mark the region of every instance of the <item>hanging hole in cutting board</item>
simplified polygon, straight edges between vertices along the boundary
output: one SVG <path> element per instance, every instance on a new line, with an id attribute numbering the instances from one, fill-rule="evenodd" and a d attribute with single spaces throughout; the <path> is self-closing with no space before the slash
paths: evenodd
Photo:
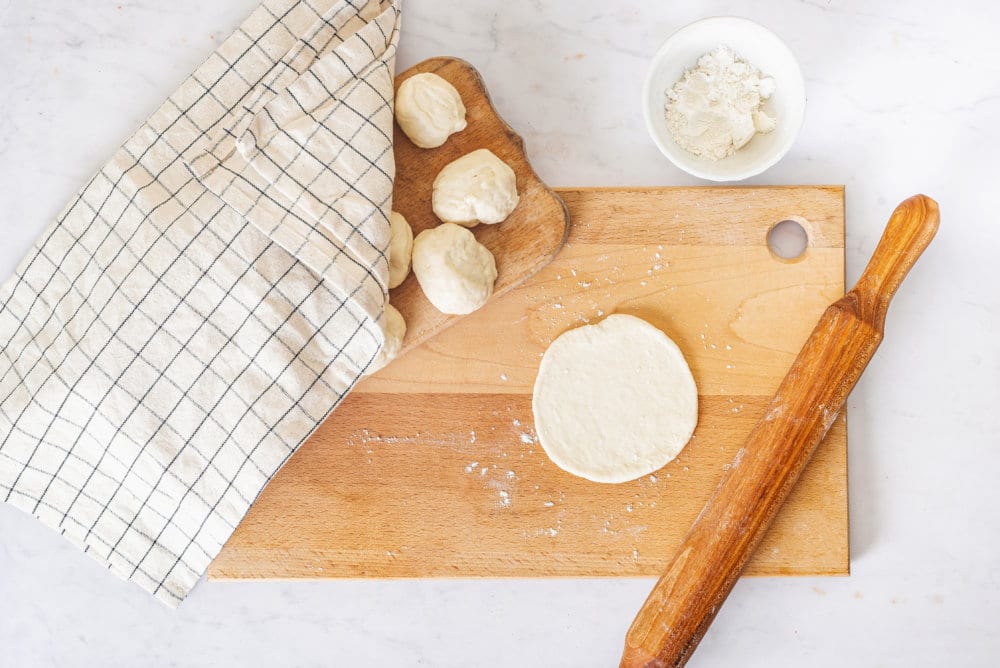
<path id="1" fill-rule="evenodd" d="M 767 236 L 768 246 L 774 256 L 785 261 L 794 261 L 802 258 L 808 246 L 808 234 L 802 224 L 796 220 L 789 219 L 778 222 L 770 229 Z"/>

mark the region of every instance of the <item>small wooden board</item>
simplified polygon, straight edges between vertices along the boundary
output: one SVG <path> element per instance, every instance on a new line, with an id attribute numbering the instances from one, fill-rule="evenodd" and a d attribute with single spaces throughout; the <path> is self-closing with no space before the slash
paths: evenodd
<path id="1" fill-rule="evenodd" d="M 460 93 L 467 110 L 467 129 L 451 136 L 443 146 L 429 150 L 416 147 L 395 124 L 394 149 L 397 166 L 393 197 L 393 208 L 404 215 L 416 234 L 440 224 L 433 212 L 431 202 L 432 184 L 438 173 L 449 163 L 475 150 L 487 148 L 508 164 L 515 172 L 520 200 L 514 212 L 502 224 L 477 226 L 472 230 L 477 239 L 492 252 L 497 263 L 498 277 L 494 287 L 494 299 L 504 294 L 549 263 L 560 249 L 568 232 L 569 219 L 564 204 L 536 175 L 527 159 L 522 139 L 500 118 L 492 104 L 482 78 L 469 63 L 455 58 L 435 58 L 422 62 L 396 77 L 396 86 L 415 74 L 427 72 L 435 73 L 450 82 Z M 407 335 L 401 352 L 407 352 L 459 320 L 461 316 L 444 315 L 433 307 L 423 294 L 413 274 L 391 292 L 390 301 L 399 310 L 407 324 Z"/>
<path id="2" fill-rule="evenodd" d="M 777 188 L 679 188 L 559 190 L 573 220 L 567 244 L 555 260 L 521 286 L 469 316 L 361 384 L 269 485 L 210 569 L 210 577 L 224 579 L 365 577 L 658 576 L 768 401 L 823 310 L 844 292 L 844 207 L 841 187 L 781 187 Z M 695 437 L 678 459 L 654 475 L 621 485 L 599 485 L 565 474 L 551 463 L 535 440 L 530 397 L 541 354 L 553 339 L 567 329 L 616 311 L 642 316 L 667 332 L 686 354 L 700 390 L 700 418 Z M 749 574 L 846 574 L 849 570 L 845 417 L 839 417 L 747 568 Z M 772 225 L 787 218 L 801 222 L 810 236 L 808 251 L 795 262 L 780 261 L 767 249 L 766 236 Z"/>

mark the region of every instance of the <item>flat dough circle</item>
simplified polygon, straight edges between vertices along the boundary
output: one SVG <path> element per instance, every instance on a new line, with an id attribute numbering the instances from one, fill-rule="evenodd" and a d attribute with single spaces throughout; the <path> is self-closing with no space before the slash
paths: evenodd
<path id="1" fill-rule="evenodd" d="M 678 455 L 693 434 L 698 415 L 697 386 L 681 351 L 669 337 L 646 321 L 628 315 L 614 314 L 597 324 L 570 330 L 555 340 L 543 356 L 532 396 L 535 424 L 540 443 L 552 461 L 566 471 L 595 482 L 616 483 L 630 481 L 660 469 Z"/>

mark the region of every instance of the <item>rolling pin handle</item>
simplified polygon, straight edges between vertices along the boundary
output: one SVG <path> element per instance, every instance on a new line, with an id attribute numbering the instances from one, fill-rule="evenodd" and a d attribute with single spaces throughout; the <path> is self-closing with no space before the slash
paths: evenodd
<path id="1" fill-rule="evenodd" d="M 939 223 L 939 210 L 936 201 L 924 195 L 914 195 L 901 203 L 893 212 L 876 249 L 864 272 L 848 296 L 856 298 L 859 314 L 878 331 L 882 331 L 889 303 L 907 274 L 935 236 Z"/>

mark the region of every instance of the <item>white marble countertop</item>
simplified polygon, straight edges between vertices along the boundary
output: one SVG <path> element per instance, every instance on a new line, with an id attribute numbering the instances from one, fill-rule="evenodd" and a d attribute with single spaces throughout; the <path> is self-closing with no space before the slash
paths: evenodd
<path id="1" fill-rule="evenodd" d="M 845 579 L 744 579 L 718 618 L 690 666 L 943 666 L 1000 666 L 1000 409 L 1000 289 L 991 268 L 1000 245 L 996 206 L 987 204 L 1000 182 L 1000 6 L 992 2 L 723 2 L 492 2 L 485 0 L 406 0 L 400 68 L 440 53 L 463 56 L 483 71 L 502 114 L 523 134 L 538 172 L 553 185 L 663 185 L 696 183 L 660 157 L 642 126 L 639 95 L 646 62 L 669 32 L 701 16 L 739 13 L 778 31 L 798 56 L 807 80 L 810 104 L 801 137 L 787 158 L 754 183 L 845 183 L 848 189 L 848 282 L 860 273 L 894 204 L 917 190 L 938 198 L 944 216 L 939 236 L 902 288 L 889 315 L 887 341 L 850 400 L 850 482 L 854 575 Z M 120 582 L 35 520 L 9 507 L 0 507 L 0 666 L 540 666 L 616 666 L 625 630 L 652 583 L 646 580 L 558 581 L 202 583 L 179 611 L 171 612 L 133 585 Z M 149 2 L 145 0 L 0 0 L 0 275 L 7 276 L 46 224 L 114 149 L 256 4 L 256 0 Z"/>

